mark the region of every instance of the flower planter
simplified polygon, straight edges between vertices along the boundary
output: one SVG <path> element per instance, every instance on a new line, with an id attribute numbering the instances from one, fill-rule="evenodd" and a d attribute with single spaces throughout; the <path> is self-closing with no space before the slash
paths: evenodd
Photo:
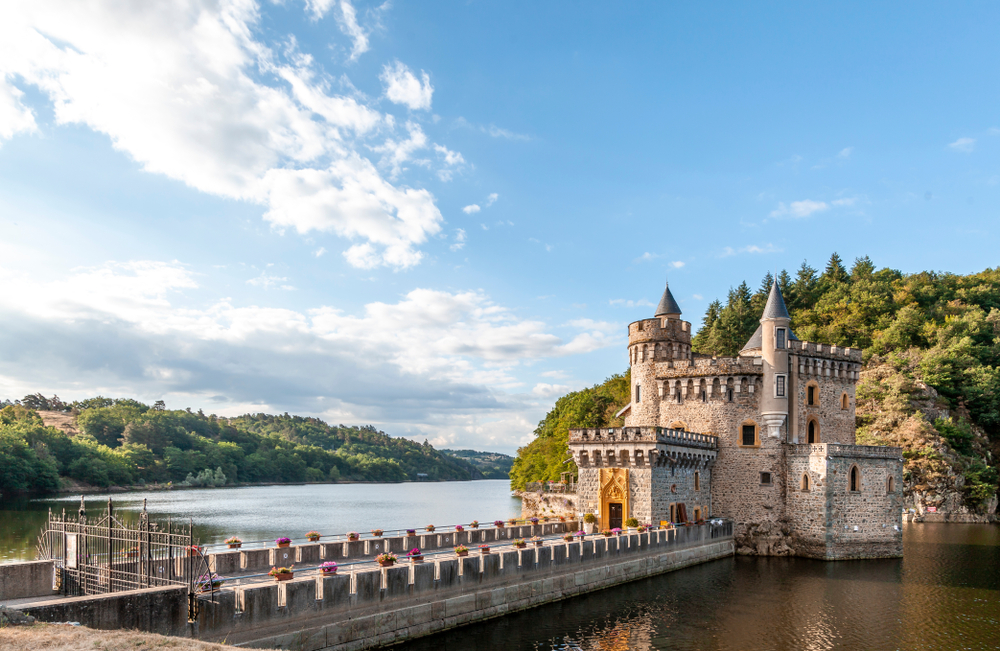
<path id="1" fill-rule="evenodd" d="M 288 572 L 286 573 L 280 573 L 273 575 L 276 581 L 278 582 L 290 580 L 293 578 L 294 574 L 293 572 Z"/>
<path id="2" fill-rule="evenodd" d="M 326 568 L 321 568 L 321 572 L 322 576 L 333 576 L 337 574 L 337 569 L 335 568 L 330 569 Z"/>
<path id="3" fill-rule="evenodd" d="M 377 561 L 380 566 L 383 567 L 390 567 L 394 565 L 395 561 L 394 561 L 388 560 L 390 561 Z"/>
<path id="4" fill-rule="evenodd" d="M 490 550 L 488 549 L 481 549 L 480 551 L 482 555 L 486 555 L 490 554 Z"/>
<path id="5" fill-rule="evenodd" d="M 318 542 L 320 538 L 318 536 L 316 537 L 310 537 L 306 539 L 310 542 Z"/>
<path id="6" fill-rule="evenodd" d="M 277 543 L 277 547 L 282 548 L 286 548 L 290 546 L 290 542 L 285 542 L 287 543 Z"/>
<path id="7" fill-rule="evenodd" d="M 359 537 L 349 537 L 347 538 L 348 542 L 355 542 L 359 541 Z"/>
<path id="8" fill-rule="evenodd" d="M 188 556 L 198 556 L 203 550 L 199 547 L 192 547 L 194 546 L 187 548 Z"/>
<path id="9" fill-rule="evenodd" d="M 535 541 L 535 545 L 536 547 L 540 547 L 542 546 L 544 541 L 540 541 Z"/>
<path id="10" fill-rule="evenodd" d="M 422 563 L 424 559 L 423 555 L 418 555 L 420 556 L 411 556 L 409 557 L 412 563 Z"/>
<path id="11" fill-rule="evenodd" d="M 455 553 L 458 554 L 456 555 L 460 557 L 464 557 L 468 556 L 469 551 L 459 551 Z"/>
<path id="12" fill-rule="evenodd" d="M 526 547 L 526 544 L 522 543 L 523 544 L 516 544 L 513 546 L 519 549 L 522 549 Z"/>
<path id="13" fill-rule="evenodd" d="M 221 583 L 217 583 L 212 585 L 202 585 L 199 590 L 199 591 L 204 593 L 208 592 L 212 592 L 213 590 L 217 590 L 221 587 Z"/>
<path id="14" fill-rule="evenodd" d="M 240 549 L 241 547 L 241 543 L 235 543 L 233 544 L 229 544 L 228 547 L 230 549 Z"/>

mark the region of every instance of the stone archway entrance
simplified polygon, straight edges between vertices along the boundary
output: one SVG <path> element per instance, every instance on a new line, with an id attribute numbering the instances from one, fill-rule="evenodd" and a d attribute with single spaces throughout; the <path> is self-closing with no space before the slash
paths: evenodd
<path id="1" fill-rule="evenodd" d="M 628 468 L 600 468 L 600 526 L 602 530 L 612 529 L 616 527 L 621 528 L 624 522 L 629 516 Z"/>

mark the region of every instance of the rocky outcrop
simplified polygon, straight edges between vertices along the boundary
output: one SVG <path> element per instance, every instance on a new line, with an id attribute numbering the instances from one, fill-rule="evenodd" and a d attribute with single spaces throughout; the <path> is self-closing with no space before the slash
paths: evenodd
<path id="1" fill-rule="evenodd" d="M 969 421 L 969 414 L 962 409 L 951 409 L 932 387 L 889 364 L 875 361 L 862 371 L 857 391 L 857 443 L 863 445 L 889 445 L 903 448 L 904 464 L 904 503 L 918 518 L 927 514 L 929 506 L 941 521 L 965 521 L 988 522 L 996 521 L 997 497 L 995 493 L 980 503 L 970 505 L 966 471 L 977 462 L 985 464 L 990 460 L 990 442 L 982 429 L 974 424 L 970 426 L 971 438 L 965 442 L 968 454 L 959 454 L 933 424 L 939 419 Z"/>

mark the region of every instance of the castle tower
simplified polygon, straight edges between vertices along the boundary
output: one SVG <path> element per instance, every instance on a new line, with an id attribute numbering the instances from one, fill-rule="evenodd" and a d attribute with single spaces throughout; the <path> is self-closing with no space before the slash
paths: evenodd
<path id="1" fill-rule="evenodd" d="M 680 319 L 681 311 L 667 284 L 653 318 L 636 321 L 629 325 L 629 349 L 631 376 L 631 403 L 619 414 L 625 414 L 625 426 L 637 426 L 654 424 L 659 421 L 660 403 L 664 398 L 664 384 L 657 381 L 657 368 L 675 360 L 688 360 L 691 356 L 691 324 Z"/>
<path id="2" fill-rule="evenodd" d="M 785 305 L 780 289 L 775 278 L 772 285 L 764 311 L 760 320 L 761 325 L 751 341 L 759 335 L 761 352 L 763 360 L 763 390 L 760 399 L 761 415 L 770 437 L 779 437 L 782 425 L 788 421 L 791 376 L 789 362 L 789 342 L 792 337 L 790 325 L 790 316 Z"/>

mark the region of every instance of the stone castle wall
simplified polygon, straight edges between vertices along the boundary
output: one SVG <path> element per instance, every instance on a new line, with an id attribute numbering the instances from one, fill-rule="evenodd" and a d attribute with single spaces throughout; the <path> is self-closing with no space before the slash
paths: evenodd
<path id="1" fill-rule="evenodd" d="M 792 545 L 798 555 L 830 559 L 890 557 L 902 555 L 902 462 L 900 449 L 866 446 L 819 445 L 790 446 L 787 471 L 788 499 L 787 515 L 792 531 Z M 860 490 L 850 491 L 850 473 L 853 466 L 860 471 Z M 802 488 L 802 476 L 806 472 L 810 478 L 808 490 Z M 891 476 L 893 480 L 891 491 L 888 480 Z"/>
<path id="2" fill-rule="evenodd" d="M 808 423 L 814 418 L 819 427 L 817 443 L 836 443 L 853 445 L 855 441 L 855 380 L 845 377 L 833 377 L 799 374 L 796 384 L 795 408 L 795 442 L 802 444 L 808 443 Z M 816 390 L 816 405 L 808 405 L 808 386 L 814 386 Z M 845 393 L 848 398 L 847 409 L 843 409 L 841 400 Z"/>

